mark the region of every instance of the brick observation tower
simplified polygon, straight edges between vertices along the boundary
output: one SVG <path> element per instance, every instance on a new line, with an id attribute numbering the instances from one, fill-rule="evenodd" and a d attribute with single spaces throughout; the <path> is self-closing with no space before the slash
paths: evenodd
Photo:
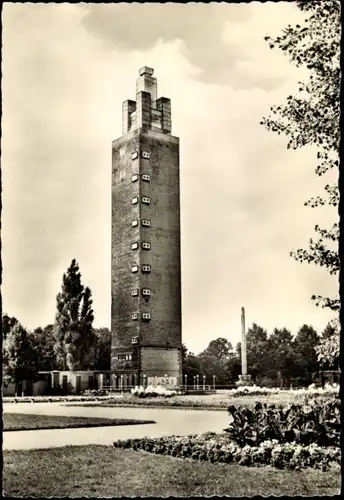
<path id="1" fill-rule="evenodd" d="M 111 369 L 118 384 L 122 374 L 125 385 L 158 383 L 169 387 L 182 384 L 181 336 L 181 275 L 180 252 L 180 196 L 179 173 L 179 139 L 171 134 L 171 100 L 165 97 L 157 98 L 157 82 L 152 68 L 142 67 L 136 82 L 136 101 L 128 100 L 123 103 L 122 120 L 122 137 L 112 142 L 112 226 L 111 329 L 112 335 L 111 358 Z"/>

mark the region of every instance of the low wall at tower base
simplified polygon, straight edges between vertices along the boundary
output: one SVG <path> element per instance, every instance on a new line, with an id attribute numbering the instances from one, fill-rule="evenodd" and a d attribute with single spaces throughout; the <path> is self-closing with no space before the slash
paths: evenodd
<path id="1" fill-rule="evenodd" d="M 177 387 L 180 383 L 182 379 L 182 366 L 181 353 L 178 348 L 142 347 L 141 354 L 141 372 L 147 379 L 148 385 L 160 385 L 169 388 Z"/>

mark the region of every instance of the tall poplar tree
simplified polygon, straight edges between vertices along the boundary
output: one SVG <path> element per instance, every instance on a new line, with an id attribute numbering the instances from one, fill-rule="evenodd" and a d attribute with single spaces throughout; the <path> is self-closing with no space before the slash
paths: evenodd
<path id="1" fill-rule="evenodd" d="M 81 282 L 81 275 L 78 264 L 74 258 L 70 266 L 65 274 L 63 275 L 61 292 L 57 296 L 57 306 L 56 321 L 54 326 L 55 344 L 54 349 L 59 367 L 63 370 L 73 370 L 90 369 L 92 362 L 92 354 L 95 342 L 95 337 L 92 326 L 94 318 L 92 306 L 92 301 L 91 290 L 87 287 L 85 288 Z"/>

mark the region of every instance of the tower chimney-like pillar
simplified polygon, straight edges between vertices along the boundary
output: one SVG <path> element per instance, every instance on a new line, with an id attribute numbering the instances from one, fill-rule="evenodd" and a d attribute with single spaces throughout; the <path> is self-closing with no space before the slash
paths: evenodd
<path id="1" fill-rule="evenodd" d="M 151 124 L 151 94 L 145 91 L 141 91 L 136 94 L 136 126 L 142 128 L 140 127 L 145 127 L 150 128 Z"/>
<path id="2" fill-rule="evenodd" d="M 157 79 L 153 76 L 154 72 L 153 68 L 145 66 L 139 70 L 139 76 L 136 81 L 136 94 L 142 92 L 147 92 L 151 95 L 151 99 L 152 107 L 155 108 L 155 102 L 157 99 Z"/>
<path id="3" fill-rule="evenodd" d="M 133 117 L 135 117 L 136 106 L 136 102 L 131 100 L 127 100 L 123 102 L 122 107 L 122 134 L 124 135 L 128 133 L 130 131 L 132 124 Z"/>

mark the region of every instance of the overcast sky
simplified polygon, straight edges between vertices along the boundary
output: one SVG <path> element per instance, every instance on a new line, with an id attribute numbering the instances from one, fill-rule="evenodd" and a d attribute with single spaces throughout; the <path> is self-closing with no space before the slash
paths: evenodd
<path id="1" fill-rule="evenodd" d="M 305 246 L 316 223 L 333 222 L 335 215 L 324 209 L 312 209 L 302 206 L 307 198 L 321 193 L 323 181 L 314 174 L 315 150 L 287 151 L 285 138 L 267 131 L 258 123 L 272 105 L 282 103 L 307 73 L 292 67 L 287 57 L 279 51 L 270 50 L 263 38 L 268 34 L 277 36 L 286 25 L 302 21 L 302 15 L 292 2 L 270 3 L 253 2 L 248 4 L 44 4 L 5 4 L 3 11 L 3 107 L 2 134 L 3 210 L 2 214 L 3 310 L 30 328 L 52 323 L 62 276 L 74 257 L 79 262 L 84 283 L 94 292 L 95 326 L 110 326 L 111 141 L 121 136 L 121 101 L 135 98 L 135 84 L 139 68 L 145 65 L 153 67 L 158 81 L 158 94 L 172 99 L 172 134 L 180 137 L 183 341 L 194 353 L 202 350 L 213 338 L 226 337 L 235 345 L 240 339 L 240 307 L 245 305 L 247 326 L 256 322 L 271 332 L 274 327 L 287 327 L 294 333 L 305 322 L 321 331 L 331 317 L 329 313 L 314 306 L 310 299 L 312 293 L 335 295 L 338 281 L 316 267 L 295 262 L 289 255 L 290 250 Z"/>

